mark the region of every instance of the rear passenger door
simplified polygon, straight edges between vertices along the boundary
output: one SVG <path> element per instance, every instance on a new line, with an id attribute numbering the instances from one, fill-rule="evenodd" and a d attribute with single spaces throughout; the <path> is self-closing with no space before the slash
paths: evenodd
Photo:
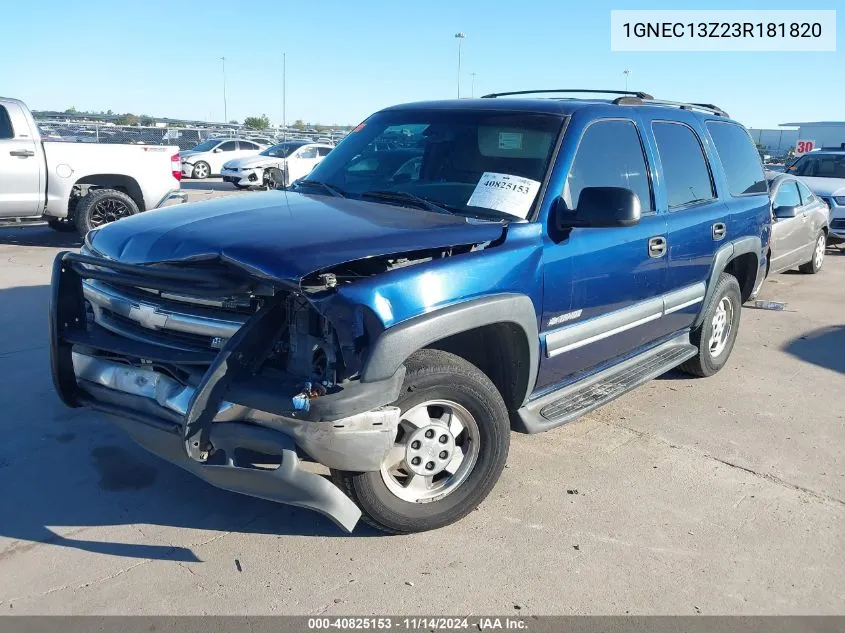
<path id="1" fill-rule="evenodd" d="M 45 186 L 43 182 L 42 156 L 36 144 L 37 140 L 32 137 L 20 107 L 15 103 L 10 103 L 8 108 L 0 104 L 0 217 L 20 217 L 36 215 L 41 212 L 45 194 Z"/>
<path id="2" fill-rule="evenodd" d="M 713 174 L 700 137 L 694 128 L 682 122 L 655 120 L 651 125 L 661 167 L 662 186 L 658 196 L 658 209 L 667 214 L 668 228 L 668 264 L 665 313 L 666 327 L 672 332 L 690 326 L 701 309 L 715 252 L 727 236 L 726 205 L 718 199 Z"/>

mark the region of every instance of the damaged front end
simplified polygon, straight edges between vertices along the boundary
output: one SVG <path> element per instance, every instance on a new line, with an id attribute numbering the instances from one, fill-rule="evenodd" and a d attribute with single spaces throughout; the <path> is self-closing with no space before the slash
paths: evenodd
<path id="1" fill-rule="evenodd" d="M 336 470 L 377 471 L 395 437 L 400 412 L 389 404 L 397 398 L 404 376 L 403 366 L 385 381 L 361 382 L 358 368 L 376 320 L 355 309 L 348 317 L 353 326 L 340 332 L 313 306 L 330 290 L 328 277 L 321 287 L 293 288 L 256 279 L 217 262 L 135 265 L 67 251 L 58 255 L 54 263 L 50 326 L 53 381 L 62 400 L 71 407 L 86 406 L 107 413 L 142 446 L 219 487 L 270 500 L 309 508 L 323 513 L 349 531 L 361 516 L 358 507 L 326 478 L 298 467 L 303 456 Z"/>

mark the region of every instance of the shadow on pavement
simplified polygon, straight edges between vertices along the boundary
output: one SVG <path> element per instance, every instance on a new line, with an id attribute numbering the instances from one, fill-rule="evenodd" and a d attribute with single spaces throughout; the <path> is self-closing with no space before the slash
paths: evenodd
<path id="1" fill-rule="evenodd" d="M 0 245 L 13 245 L 33 247 L 68 248 L 77 248 L 81 246 L 82 240 L 76 232 L 57 232 L 45 224 L 40 224 L 22 225 L 0 225 Z"/>
<path id="2" fill-rule="evenodd" d="M 346 533 L 320 514 L 220 490 L 138 447 L 102 414 L 83 409 L 68 409 L 55 396 L 50 375 L 46 314 L 49 291 L 48 285 L 0 289 L 0 322 L 17 327 L 16 331 L 0 336 L 0 425 L 0 485 L 4 506 L 0 516 L 0 535 L 13 542 L 0 552 L 0 560 L 45 543 L 108 555 L 176 561 L 200 561 L 192 548 L 225 533 L 342 537 Z M 192 532 L 155 534 L 160 527 L 215 531 L 212 535 Z M 381 534 L 361 523 L 355 532 L 355 536 L 376 536 Z M 94 527 L 92 540 L 73 536 Z M 95 529 L 102 526 L 130 527 L 107 532 Z"/>
<path id="3" fill-rule="evenodd" d="M 837 325 L 818 329 L 795 339 L 784 345 L 783 350 L 801 360 L 845 374 L 845 325 Z"/>

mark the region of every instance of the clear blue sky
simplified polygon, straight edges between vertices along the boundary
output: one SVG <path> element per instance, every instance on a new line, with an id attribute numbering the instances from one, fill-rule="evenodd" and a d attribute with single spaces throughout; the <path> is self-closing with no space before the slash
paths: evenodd
<path id="1" fill-rule="evenodd" d="M 795 9 L 806 5 L 794 0 L 680 2 L 536 0 L 311 1 L 209 0 L 197 3 L 151 0 L 140 2 L 43 0 L 5 3 L 0 20 L 0 95 L 22 98 L 34 109 L 108 110 L 184 118 L 223 120 L 221 56 L 226 56 L 229 119 L 265 113 L 275 122 L 281 120 L 281 53 L 287 53 L 287 120 L 353 124 L 380 108 L 398 102 L 454 97 L 456 90 L 457 31 L 463 31 L 463 94 L 469 95 L 472 71 L 476 73 L 475 93 L 545 87 L 624 88 L 623 68 L 631 69 L 629 88 L 644 90 L 664 99 L 713 102 L 750 127 L 770 127 L 793 120 L 845 120 L 845 48 L 842 34 L 845 5 L 835 0 L 816 0 L 809 9 L 835 9 L 839 4 L 837 53 L 638 53 L 610 52 L 610 9 L 719 8 Z"/>

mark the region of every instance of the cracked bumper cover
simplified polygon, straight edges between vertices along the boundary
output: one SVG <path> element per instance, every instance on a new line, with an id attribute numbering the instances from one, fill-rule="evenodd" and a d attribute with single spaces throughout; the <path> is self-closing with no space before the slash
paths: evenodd
<path id="1" fill-rule="evenodd" d="M 350 532 L 360 517 L 360 509 L 337 487 L 321 475 L 299 469 L 299 450 L 332 469 L 374 472 L 393 443 L 399 419 L 399 409 L 384 405 L 398 397 L 404 371 L 383 382 L 350 385 L 346 390 L 313 401 L 322 404 L 305 413 L 290 410 L 290 398 L 277 396 L 285 387 L 267 378 L 253 380 L 252 366 L 277 328 L 280 304 L 269 306 L 258 312 L 227 342 L 196 387 L 185 385 L 149 367 L 110 361 L 99 354 L 127 352 L 119 347 L 133 344 L 103 332 L 92 331 L 86 324 L 79 263 L 85 257 L 61 252 L 54 262 L 50 315 L 50 346 L 53 381 L 60 398 L 71 407 L 85 406 L 109 414 L 110 419 L 147 450 L 223 489 L 319 511 Z M 280 464 L 275 470 L 258 469 L 237 461 L 243 450 L 274 456 Z M 225 459 L 208 459 L 218 452 Z"/>

